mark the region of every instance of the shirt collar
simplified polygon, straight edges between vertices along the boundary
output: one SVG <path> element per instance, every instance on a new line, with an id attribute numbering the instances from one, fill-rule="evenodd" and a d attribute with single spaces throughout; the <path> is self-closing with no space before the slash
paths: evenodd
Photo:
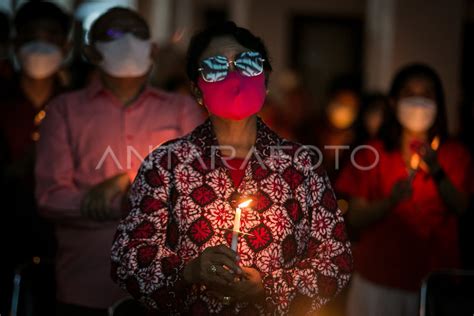
<path id="1" fill-rule="evenodd" d="M 204 123 L 196 128 L 190 135 L 190 141 L 203 150 L 205 157 L 210 157 L 214 155 L 221 158 L 221 153 L 217 149 L 219 145 L 217 139 L 211 120 L 208 118 Z M 270 156 L 272 146 L 276 147 L 284 145 L 285 141 L 281 138 L 265 124 L 261 118 L 257 116 L 257 130 L 256 141 L 254 149 L 259 158 L 264 159 Z M 254 153 L 251 159 L 256 158 Z M 221 159 L 216 159 L 218 164 Z"/>
<path id="2" fill-rule="evenodd" d="M 87 97 L 90 99 L 94 98 L 100 94 L 107 91 L 99 76 L 95 76 L 87 87 L 86 90 Z M 163 98 L 165 97 L 163 92 L 159 90 L 154 88 L 147 83 L 144 89 L 141 94 L 134 103 L 143 96 L 150 94 L 155 96 L 159 98 Z"/>

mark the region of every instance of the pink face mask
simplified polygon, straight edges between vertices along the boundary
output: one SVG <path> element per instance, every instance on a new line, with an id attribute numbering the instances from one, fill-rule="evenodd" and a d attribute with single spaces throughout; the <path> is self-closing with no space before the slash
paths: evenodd
<path id="1" fill-rule="evenodd" d="M 254 77 L 247 77 L 242 75 L 237 71 L 231 71 L 224 80 L 210 83 L 205 81 L 200 76 L 198 80 L 198 86 L 202 91 L 204 103 L 210 113 L 222 118 L 234 120 L 241 120 L 259 112 L 263 105 L 266 93 L 265 81 L 265 77 L 263 73 Z"/>

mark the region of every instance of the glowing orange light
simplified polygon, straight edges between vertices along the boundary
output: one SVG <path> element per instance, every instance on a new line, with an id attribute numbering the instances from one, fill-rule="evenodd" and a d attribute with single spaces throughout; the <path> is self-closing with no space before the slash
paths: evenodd
<path id="1" fill-rule="evenodd" d="M 40 133 L 36 131 L 32 133 L 31 136 L 32 140 L 36 142 L 37 141 L 40 139 Z"/>
<path id="2" fill-rule="evenodd" d="M 344 215 L 348 210 L 349 208 L 349 204 L 348 201 L 343 199 L 339 199 L 338 201 L 337 199 L 337 203 L 339 208 Z"/>
<path id="3" fill-rule="evenodd" d="M 438 136 L 437 136 L 435 137 L 434 137 L 431 143 L 431 148 L 436 151 L 438 149 L 440 144 L 440 140 Z"/>
<path id="4" fill-rule="evenodd" d="M 34 119 L 34 122 L 37 127 L 42 121 L 45 117 L 46 116 L 46 112 L 43 110 L 41 110 L 41 111 L 37 113 Z"/>
<path id="5" fill-rule="evenodd" d="M 186 32 L 186 30 L 185 28 L 181 28 L 177 30 L 176 30 L 172 36 L 171 38 L 171 42 L 175 44 L 179 42 L 183 39 Z"/>
<path id="6" fill-rule="evenodd" d="M 410 160 L 410 168 L 414 170 L 418 169 L 420 162 L 420 156 L 417 154 L 413 154 Z"/>

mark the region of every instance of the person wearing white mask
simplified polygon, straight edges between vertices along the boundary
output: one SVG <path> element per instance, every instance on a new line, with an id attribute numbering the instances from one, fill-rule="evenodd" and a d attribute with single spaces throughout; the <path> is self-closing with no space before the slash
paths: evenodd
<path id="1" fill-rule="evenodd" d="M 38 184 L 36 194 L 41 214 L 55 223 L 58 246 L 58 252 L 56 260 L 57 296 L 57 315 L 107 315 L 107 309 L 125 297 L 126 293 L 113 283 L 110 277 L 110 249 L 119 219 L 125 214 L 122 203 L 143 159 L 157 146 L 166 141 L 186 134 L 204 120 L 201 109 L 191 98 L 154 89 L 147 83 L 155 47 L 151 41 L 148 25 L 138 13 L 129 9 L 116 7 L 107 11 L 94 22 L 89 32 L 89 43 L 85 50 L 86 56 L 98 69 L 98 75 L 84 89 L 64 94 L 52 101 L 48 106 L 46 117 L 41 127 L 41 136 L 37 149 L 36 179 Z"/>
<path id="2" fill-rule="evenodd" d="M 18 10 L 13 18 L 14 36 L 11 40 L 13 51 L 7 50 L 9 57 L 14 54 L 19 64 L 18 70 L 8 82 L 2 82 L 0 94 L 0 154 L 1 158 L 0 171 L 0 197 L 4 202 L 0 219 L 1 249 L 9 255 L 4 257 L 0 286 L 1 294 L 0 314 L 4 315 L 9 314 L 6 305 L 10 305 L 10 294 L 12 287 L 14 267 L 30 262 L 35 255 L 45 261 L 54 257 L 54 237 L 53 228 L 42 220 L 37 214 L 34 192 L 34 151 L 35 143 L 39 136 L 38 129 L 44 115 L 44 109 L 47 102 L 60 92 L 61 88 L 57 75 L 68 48 L 67 36 L 71 26 L 71 17 L 65 13 L 57 6 L 50 2 L 25 2 Z M 15 231 L 15 238 L 11 239 L 11 231 Z"/>
<path id="3" fill-rule="evenodd" d="M 403 68 L 395 75 L 390 92 L 391 110 L 381 130 L 381 139 L 369 142 L 370 149 L 359 150 L 350 164 L 343 169 L 336 185 L 337 191 L 350 200 L 346 216 L 350 226 L 359 238 L 354 247 L 355 271 L 348 297 L 347 315 L 352 316 L 400 316 L 417 314 L 419 300 L 418 295 L 422 280 L 435 270 L 460 268 L 458 236 L 458 217 L 466 210 L 473 176 L 470 153 L 463 145 L 447 138 L 445 103 L 441 80 L 433 69 L 424 64 L 413 64 Z M 450 313 L 458 315 L 457 311 L 450 309 Z"/>
<path id="4" fill-rule="evenodd" d="M 40 107 L 49 101 L 56 92 L 56 85 L 59 84 L 57 74 L 70 47 L 68 40 L 68 36 L 71 26 L 71 17 L 65 13 L 57 6 L 49 2 L 27 2 L 17 13 L 14 20 L 16 35 L 13 41 L 14 45 L 14 54 L 19 64 L 20 72 L 20 85 L 27 98 L 31 101 L 34 106 Z"/>

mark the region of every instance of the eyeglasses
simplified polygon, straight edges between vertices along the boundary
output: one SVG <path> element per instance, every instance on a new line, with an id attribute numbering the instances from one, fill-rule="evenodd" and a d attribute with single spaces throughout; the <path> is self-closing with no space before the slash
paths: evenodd
<path id="1" fill-rule="evenodd" d="M 263 71 L 263 64 L 265 60 L 262 58 L 260 53 L 251 51 L 247 51 L 241 53 L 236 56 L 235 60 L 230 61 L 224 56 L 219 55 L 210 57 L 203 60 L 200 64 L 201 68 L 197 68 L 205 82 L 218 82 L 224 80 L 228 75 L 230 64 L 233 64 L 235 68 L 243 75 L 247 77 L 254 77 L 260 75 Z"/>

